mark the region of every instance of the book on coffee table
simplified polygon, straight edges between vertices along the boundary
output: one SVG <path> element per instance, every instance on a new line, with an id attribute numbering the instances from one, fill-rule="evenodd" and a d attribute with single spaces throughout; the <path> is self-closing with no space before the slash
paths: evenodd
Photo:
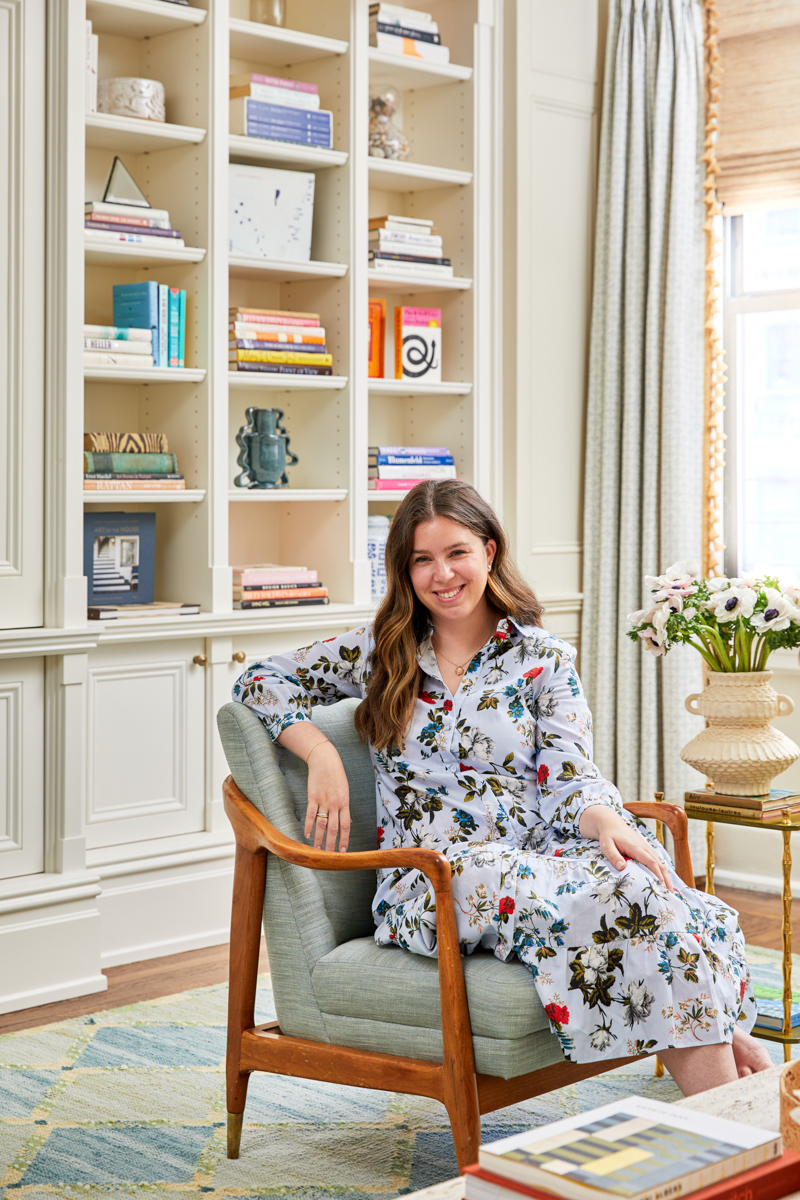
<path id="1" fill-rule="evenodd" d="M 629 1098 L 480 1147 L 480 1167 L 498 1177 L 571 1200 L 674 1200 L 771 1161 L 783 1153 L 780 1134 L 641 1097 Z"/>

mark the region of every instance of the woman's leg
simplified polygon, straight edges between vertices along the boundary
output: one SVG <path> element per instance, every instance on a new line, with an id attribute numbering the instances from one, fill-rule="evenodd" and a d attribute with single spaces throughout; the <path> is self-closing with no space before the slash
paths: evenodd
<path id="1" fill-rule="evenodd" d="M 772 1063 L 762 1042 L 741 1030 L 735 1029 L 733 1033 L 733 1044 L 719 1043 L 704 1046 L 677 1048 L 659 1051 L 658 1055 L 686 1097 L 771 1067 Z"/>

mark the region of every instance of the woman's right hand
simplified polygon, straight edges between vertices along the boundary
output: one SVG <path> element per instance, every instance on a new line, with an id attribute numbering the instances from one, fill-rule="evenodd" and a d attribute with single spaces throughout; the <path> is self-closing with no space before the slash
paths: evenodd
<path id="1" fill-rule="evenodd" d="M 348 846 L 351 824 L 349 805 L 349 787 L 345 771 L 340 756 L 333 743 L 327 741 L 316 746 L 308 761 L 308 803 L 304 831 L 305 837 L 309 838 L 314 830 L 314 848 L 323 848 L 323 839 L 326 851 L 335 851 L 338 834 L 339 852 L 344 853 Z M 319 819 L 327 813 L 327 821 Z"/>

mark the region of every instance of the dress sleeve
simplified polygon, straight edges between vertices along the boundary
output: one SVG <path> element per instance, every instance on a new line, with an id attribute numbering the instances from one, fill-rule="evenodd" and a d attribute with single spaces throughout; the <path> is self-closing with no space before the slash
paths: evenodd
<path id="1" fill-rule="evenodd" d="M 238 679 L 232 691 L 232 700 L 246 704 L 260 719 L 274 742 L 283 731 L 296 722 L 310 719 L 311 708 L 317 704 L 327 705 L 349 697 L 362 697 L 364 693 L 363 681 L 367 659 L 371 646 L 371 632 L 366 628 L 360 628 L 339 636 L 287 653 L 274 655 L 249 667 Z"/>
<path id="2" fill-rule="evenodd" d="M 536 726 L 536 752 L 534 761 L 540 798 L 540 812 L 545 821 L 568 836 L 580 836 L 579 823 L 583 810 L 600 802 L 622 813 L 622 800 L 615 786 L 604 779 L 593 762 L 592 719 L 580 682 L 570 657 L 562 654 L 549 661 L 555 663 L 553 673 L 543 672 L 542 679 L 546 681 L 534 695 L 531 706 Z"/>

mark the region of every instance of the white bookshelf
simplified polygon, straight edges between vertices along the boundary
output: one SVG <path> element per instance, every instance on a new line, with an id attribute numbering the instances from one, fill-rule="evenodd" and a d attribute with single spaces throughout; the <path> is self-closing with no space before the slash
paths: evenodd
<path id="1" fill-rule="evenodd" d="M 168 239 L 163 239 L 167 244 L 164 248 L 121 243 L 113 244 L 103 239 L 93 238 L 88 235 L 85 238 L 85 263 L 89 265 L 126 267 L 131 266 L 149 267 L 185 263 L 199 263 L 204 260 L 206 253 L 204 249 L 189 247 L 169 248 Z"/>
<path id="2" fill-rule="evenodd" d="M 161 123 L 97 112 L 85 115 L 86 143 L 87 147 L 112 150 L 117 153 L 126 151 L 132 154 L 149 153 L 201 143 L 205 140 L 206 132 L 204 128 L 168 123 Z"/>
<path id="3" fill-rule="evenodd" d="M 370 269 L 367 273 L 370 291 L 379 293 L 382 289 L 388 292 L 411 294 L 443 292 L 465 292 L 471 290 L 473 283 L 472 278 L 458 276 L 435 278 L 425 275 L 415 275 L 411 272 L 395 272 Z"/>
<path id="4" fill-rule="evenodd" d="M 229 389 L 234 390 L 250 390 L 262 388 L 293 391 L 298 390 L 341 390 L 347 386 L 349 381 L 347 376 L 332 375 L 328 376 L 315 376 L 280 374 L 273 374 L 265 372 L 229 372 Z"/>
<path id="5" fill-rule="evenodd" d="M 407 192 L 434 189 L 445 187 L 466 187 L 472 183 L 472 172 L 438 167 L 410 161 L 392 161 L 369 156 L 368 163 L 370 187 L 390 192 Z"/>
<path id="6" fill-rule="evenodd" d="M 234 162 L 259 165 L 266 164 L 289 168 L 296 167 L 317 170 L 345 165 L 348 158 L 347 152 L 308 146 L 299 146 L 269 139 L 229 134 L 229 150 L 230 160 Z"/>
<path id="7" fill-rule="evenodd" d="M 134 504 L 174 503 L 196 504 L 202 502 L 207 494 L 205 489 L 187 489 L 171 491 L 161 490 L 100 491 L 96 492 L 84 491 L 83 500 L 85 505 L 112 505 L 123 504 L 127 506 Z"/>
<path id="8" fill-rule="evenodd" d="M 230 489 L 229 498 L 230 503 L 247 502 L 274 502 L 279 503 L 304 502 L 325 503 L 334 502 L 338 503 L 347 499 L 347 489 L 307 489 L 293 488 L 291 486 L 277 489 L 250 489 L 242 488 Z"/>
<path id="9" fill-rule="evenodd" d="M 138 39 L 148 38 L 181 30 L 193 25 L 202 24 L 206 19 L 207 13 L 200 8 L 175 4 L 166 9 L 163 0 L 86 0 L 86 18 L 92 21 L 93 32 Z"/>
<path id="10" fill-rule="evenodd" d="M 348 265 L 344 263 L 333 263 L 312 261 L 304 262 L 281 261 L 247 256 L 229 256 L 229 272 L 231 278 L 261 281 L 292 282 L 318 280 L 344 277 L 348 271 Z"/>
<path id="11" fill-rule="evenodd" d="M 162 383 L 179 384 L 201 383 L 206 377 L 206 370 L 159 367 L 148 367 L 137 369 L 122 367 L 84 365 L 83 372 L 85 381 L 99 381 L 107 383 L 132 382 L 151 384 Z"/>
<path id="12" fill-rule="evenodd" d="M 472 383 L 447 381 L 425 383 L 389 378 L 370 378 L 369 383 L 369 392 L 378 395 L 409 396 L 425 395 L 432 396 L 468 396 L 473 387 Z"/>
<path id="13" fill-rule="evenodd" d="M 229 24 L 229 43 L 231 56 L 274 68 L 292 68 L 327 57 L 347 55 L 349 48 L 348 41 L 326 37 L 313 33 L 255 23 L 249 20 L 231 17 Z"/>

